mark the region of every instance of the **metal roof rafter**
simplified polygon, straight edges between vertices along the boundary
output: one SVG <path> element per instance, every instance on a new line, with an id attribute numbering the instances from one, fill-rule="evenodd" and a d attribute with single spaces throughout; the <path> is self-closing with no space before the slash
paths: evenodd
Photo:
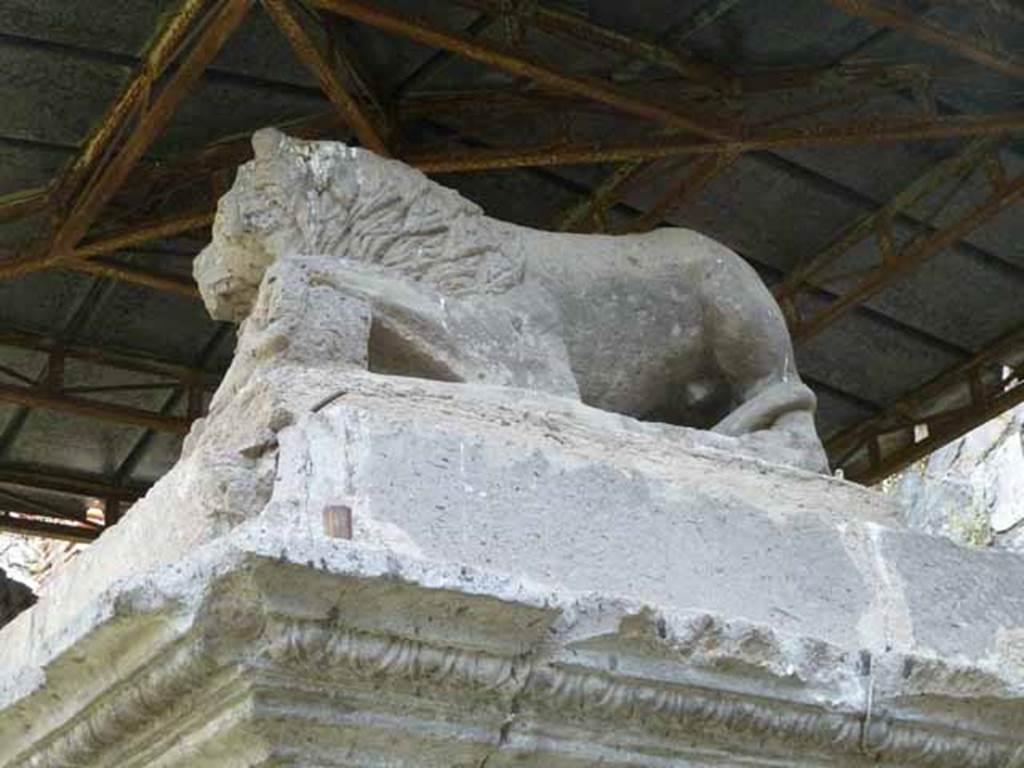
<path id="1" fill-rule="evenodd" d="M 327 30 L 311 29 L 309 16 L 301 5 L 293 0 L 262 0 L 262 5 L 290 45 L 294 54 L 307 68 L 316 79 L 321 89 L 338 111 L 344 122 L 350 126 L 363 146 L 385 156 L 390 156 L 389 139 L 390 130 L 379 104 L 375 99 L 353 87 L 358 78 L 337 49 L 339 41 Z"/>
<path id="2" fill-rule="evenodd" d="M 515 53 L 457 32 L 444 29 L 424 20 L 414 20 L 362 0 L 311 0 L 315 6 L 329 12 L 338 14 L 433 47 L 445 49 L 517 77 L 526 77 L 544 86 L 606 104 L 623 113 L 716 140 L 727 140 L 734 137 L 732 128 L 704 123 L 674 109 L 642 98 L 605 81 L 564 73 L 523 54 Z"/>
<path id="3" fill-rule="evenodd" d="M 905 467 L 988 420 L 1024 401 L 1024 325 L 994 340 L 968 359 L 951 367 L 883 409 L 880 413 L 837 434 L 826 443 L 827 452 L 839 468 L 847 468 L 847 477 L 858 482 L 873 483 Z"/>
<path id="4" fill-rule="evenodd" d="M 993 71 L 1015 78 L 1024 79 L 1024 58 L 1000 49 L 982 38 L 957 35 L 938 24 L 926 18 L 901 9 L 885 6 L 871 0 L 823 0 L 830 5 L 848 15 L 864 19 L 878 26 L 890 28 L 921 41 L 975 62 Z"/>
<path id="5" fill-rule="evenodd" d="M 52 187 L 50 203 L 59 216 L 52 236 L 14 262 L 4 264 L 4 275 L 10 275 L 55 266 L 68 259 L 97 216 L 125 181 L 148 147 L 170 122 L 177 107 L 197 82 L 205 69 L 248 13 L 252 0 L 184 0 L 177 13 L 172 16 L 150 46 L 135 74 L 85 142 L 78 156 Z"/>
<path id="6" fill-rule="evenodd" d="M 838 298 L 808 317 L 798 317 L 793 330 L 794 341 L 803 341 L 819 333 L 853 308 L 881 292 L 898 278 L 914 270 L 917 266 L 953 245 L 990 220 L 1006 208 L 1024 198 L 1024 173 L 1009 181 L 993 184 L 988 196 L 980 203 L 971 207 L 969 211 L 933 232 L 913 237 L 899 249 L 892 248 L 891 236 L 886 235 L 884 214 L 873 222 L 878 228 L 880 262 L 842 290 Z"/>

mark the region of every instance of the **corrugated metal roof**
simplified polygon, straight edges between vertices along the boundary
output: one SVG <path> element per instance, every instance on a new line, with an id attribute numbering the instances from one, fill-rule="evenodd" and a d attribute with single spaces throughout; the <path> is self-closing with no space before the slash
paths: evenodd
<path id="1" fill-rule="evenodd" d="M 677 189 L 659 221 L 700 230 L 740 252 L 773 285 L 828 246 L 842 231 L 971 143 L 970 137 L 884 142 L 867 137 L 845 146 L 823 146 L 830 131 L 875 119 L 880 135 L 897 120 L 932 121 L 945 116 L 1014 114 L 1024 106 L 1024 78 L 1010 73 L 1024 47 L 1024 14 L 1007 2 L 866 3 L 907 14 L 919 25 L 946 30 L 970 50 L 924 42 L 912 30 L 884 27 L 841 11 L 842 0 L 704 0 L 583 3 L 589 14 L 573 17 L 581 4 L 383 0 L 362 4 L 428 23 L 530 60 L 549 71 L 586 78 L 710 126 L 743 127 L 745 136 L 790 129 L 819 133 L 814 142 L 778 142 L 742 153 L 694 194 L 682 195 L 692 155 L 655 160 L 615 195 L 604 219 L 607 227 L 625 227 Z M 1024 218 L 1017 202 L 877 290 L 798 346 L 798 365 L 820 396 L 819 430 L 835 444 L 834 458 L 870 478 L 869 461 L 914 451 L 905 428 L 871 447 L 876 430 L 849 436 L 882 413 L 886 430 L 901 426 L 894 405 L 910 395 L 905 427 L 921 421 L 941 404 L 963 407 L 970 378 L 953 370 L 1024 325 Z M 157 290 L 138 281 L 182 283 L 207 233 L 201 229 L 105 253 L 100 263 L 134 271 L 133 283 L 56 267 L 0 281 L 0 384 L 45 386 L 53 349 L 77 345 L 81 355 L 67 357 L 56 398 L 73 395 L 179 420 L 189 416 L 184 390 L 160 371 L 130 371 L 98 361 L 103 350 L 218 372 L 229 362 L 233 334 L 209 320 L 187 290 Z M 139 56 L 178 5 L 128 0 L 7 0 L 0 16 L 0 196 L 45 187 L 65 169 L 139 66 Z M 667 134 L 656 123 L 574 94 L 561 94 L 484 62 L 440 55 L 430 46 L 351 21 L 330 26 L 397 123 L 398 156 L 458 156 L 488 147 L 604 144 L 626 139 L 655 143 Z M 331 111 L 331 105 L 258 4 L 227 43 L 144 155 L 139 170 L 96 220 L 85 241 L 175 212 L 207 204 L 230 178 L 202 169 L 176 175 L 177 158 L 222 138 Z M 180 436 L 76 414 L 56 406 L 0 403 L 0 491 L 73 513 L 89 488 L 143 488 L 174 463 Z M 617 163 L 593 163 L 435 174 L 501 219 L 547 228 L 609 177 Z M 949 226 L 1004 188 L 992 183 L 1024 173 L 1019 129 L 991 140 L 985 159 L 892 217 L 887 229 L 897 251 Z M 879 260 L 879 240 L 870 237 L 843 255 L 827 276 L 815 276 L 797 299 L 806 316 L 844 296 Z M 543 25 L 544 8 L 637 40 L 659 41 L 681 64 L 639 64 L 634 52 Z M 0 245 L 20 259 L 49 234 L 54 209 L 0 220 Z M 1009 342 L 974 372 L 984 391 L 973 406 L 977 414 L 989 407 L 1003 366 L 1021 362 L 1022 345 Z M 23 469 L 55 486 L 54 475 L 79 483 L 77 494 L 56 495 L 3 479 Z M 954 377 L 938 399 L 916 402 L 921 385 L 945 373 Z M 978 62 L 978 51 L 1005 51 L 1004 72 Z M 687 67 L 725 77 L 728 86 L 680 76 Z M 13 330 L 23 334 L 16 345 L 2 342 Z M 499 8 L 492 20 L 478 8 Z M 326 133 L 346 137 L 341 126 Z"/>

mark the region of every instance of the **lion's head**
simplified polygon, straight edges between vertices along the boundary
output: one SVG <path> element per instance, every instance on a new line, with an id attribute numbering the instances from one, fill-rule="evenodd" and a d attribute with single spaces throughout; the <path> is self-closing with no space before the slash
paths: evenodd
<path id="1" fill-rule="evenodd" d="M 253 134 L 254 159 L 239 168 L 234 185 L 219 201 L 211 242 L 196 258 L 194 273 L 208 311 L 215 319 L 239 321 L 249 314 L 266 268 L 276 260 L 291 255 L 326 255 L 396 271 L 409 278 L 426 282 L 444 293 L 502 292 L 521 281 L 522 259 L 506 252 L 507 244 L 478 206 L 401 162 L 382 158 L 368 151 L 339 143 L 295 140 L 270 127 Z"/>

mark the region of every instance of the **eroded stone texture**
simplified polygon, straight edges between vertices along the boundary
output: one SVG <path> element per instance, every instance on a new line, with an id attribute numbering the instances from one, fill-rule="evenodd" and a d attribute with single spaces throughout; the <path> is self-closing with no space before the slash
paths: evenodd
<path id="1" fill-rule="evenodd" d="M 283 292 L 296 315 L 289 322 L 318 324 L 318 354 L 332 354 L 376 371 L 456 381 L 521 387 L 579 399 L 601 409 L 699 427 L 734 436 L 754 435 L 766 458 L 821 471 L 827 464 L 813 425 L 814 395 L 798 378 L 789 337 L 781 312 L 755 272 L 731 250 L 692 231 L 668 228 L 636 236 L 606 236 L 540 232 L 488 218 L 476 205 L 404 164 L 337 143 L 297 141 L 271 129 L 254 136 L 255 160 L 240 168 L 234 187 L 220 202 L 212 242 L 196 260 L 196 278 L 211 315 L 240 323 L 249 318 L 268 267 L 277 265 L 274 290 Z M 323 292 L 345 294 L 349 311 L 336 318 L 309 309 Z"/>
<path id="2" fill-rule="evenodd" d="M 553 337 L 530 331 L 504 351 L 478 326 L 516 317 L 426 295 L 423 286 L 334 256 L 287 257 L 254 266 L 255 293 L 246 299 L 236 356 L 204 419 L 195 423 L 177 465 L 109 531 L 45 585 L 41 600 L 0 632 L 0 767 L 255 768 L 286 766 L 385 768 L 587 768 L 705 768 L 729 766 L 1020 768 L 1024 765 L 1024 560 L 1014 552 L 975 552 L 923 533 L 897 529 L 897 511 L 883 495 L 797 467 L 807 443 L 780 440 L 771 428 L 732 435 L 645 421 L 586 404 L 553 383 L 574 384 L 538 353 Z M 414 378 L 372 372 L 374 355 L 444 365 L 451 362 L 486 375 Z M 512 274 L 492 253 L 467 262 L 488 307 Z M 235 256 L 262 259 L 254 242 Z M 245 295 L 227 285 L 227 300 Z"/>
<path id="3" fill-rule="evenodd" d="M 906 523 L 913 528 L 948 537 L 970 546 L 989 546 L 1024 551 L 1024 407 L 1019 407 L 995 418 L 937 451 L 905 472 L 894 481 L 893 494 L 903 508 Z"/>
<path id="4" fill-rule="evenodd" d="M 0 765 L 231 768 L 278 766 L 443 768 L 491 766 L 707 768 L 711 766 L 929 766 L 940 768 L 1001 768 L 1023 764 L 1019 639 L 1005 638 L 986 661 L 884 649 L 871 653 L 715 612 L 660 606 L 598 591 L 574 592 L 469 564 L 421 560 L 388 549 L 281 528 L 267 519 L 253 521 L 171 565 L 134 577 L 84 601 L 75 611 L 93 618 L 67 639 L 68 617 L 45 612 L 15 623 L 0 637 L 16 655 L 0 657 Z M 23 683 L 43 663 L 47 682 Z"/>
<path id="5" fill-rule="evenodd" d="M 207 418 L 195 426 L 181 461 L 122 521 L 45 586 L 43 599 L 0 633 L 0 766 L 199 766 L 353 766 L 437 768 L 519 765 L 551 768 L 745 765 L 998 767 L 1023 765 L 1024 605 L 1012 585 L 1024 582 L 1024 561 L 1012 553 L 977 553 L 920 533 L 892 530 L 896 510 L 867 488 L 745 456 L 740 439 L 633 419 L 532 390 L 389 377 L 360 371 L 327 355 L 319 365 L 278 354 L 270 306 L 256 343 L 244 334 L 237 359 Z M 305 325 L 292 340 L 302 350 L 318 327 Z"/>

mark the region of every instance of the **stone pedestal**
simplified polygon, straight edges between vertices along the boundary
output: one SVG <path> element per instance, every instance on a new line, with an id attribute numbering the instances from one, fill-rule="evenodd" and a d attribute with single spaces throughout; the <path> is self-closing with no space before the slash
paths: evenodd
<path id="1" fill-rule="evenodd" d="M 459 767 L 532 766 L 943 766 L 969 768 L 1024 766 L 1024 560 L 1015 554 L 965 550 L 945 540 L 892 528 L 893 512 L 876 494 L 844 482 L 745 458 L 741 441 L 686 429 L 641 423 L 557 398 L 525 392 L 331 371 L 291 370 L 260 377 L 241 387 L 191 436 L 183 461 L 112 530 L 49 585 L 40 602 L 0 632 L 0 766 L 234 767 L 299 766 Z"/>

